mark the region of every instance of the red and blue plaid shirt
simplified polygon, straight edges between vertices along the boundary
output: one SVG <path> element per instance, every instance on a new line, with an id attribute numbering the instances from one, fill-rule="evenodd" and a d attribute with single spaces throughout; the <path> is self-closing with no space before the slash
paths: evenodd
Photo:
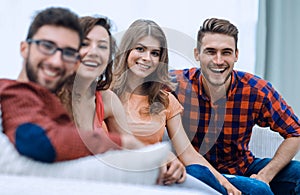
<path id="1" fill-rule="evenodd" d="M 251 74 L 239 71 L 233 71 L 232 76 L 231 84 L 226 96 L 213 104 L 205 93 L 201 79 L 201 70 L 196 68 L 181 70 L 174 70 L 169 73 L 175 76 L 178 83 L 176 94 L 184 109 L 182 117 L 185 129 L 194 147 L 198 151 L 218 170 L 223 173 L 243 175 L 249 166 L 254 161 L 254 156 L 249 149 L 249 143 L 252 132 L 252 128 L 256 124 L 262 127 L 269 127 L 274 131 L 278 132 L 285 138 L 296 136 L 300 136 L 300 122 L 291 108 L 271 85 L 270 83 Z"/>

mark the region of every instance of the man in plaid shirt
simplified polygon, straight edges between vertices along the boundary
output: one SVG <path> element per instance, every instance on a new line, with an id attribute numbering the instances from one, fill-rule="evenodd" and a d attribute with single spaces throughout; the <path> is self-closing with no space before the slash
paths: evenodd
<path id="1" fill-rule="evenodd" d="M 176 95 L 184 107 L 183 120 L 184 125 L 193 145 L 215 168 L 226 176 L 232 184 L 245 193 L 255 193 L 261 188 L 271 188 L 275 194 L 300 194 L 300 162 L 291 160 L 300 149 L 300 122 L 291 108 L 269 82 L 249 73 L 233 70 L 235 63 L 238 59 L 237 41 L 238 37 L 238 29 L 227 20 L 212 18 L 204 21 L 203 25 L 198 32 L 197 41 L 197 46 L 194 50 L 195 59 L 200 62 L 200 68 L 194 68 L 182 70 L 174 70 L 170 73 L 175 76 L 178 83 Z M 249 149 L 249 144 L 254 124 L 263 127 L 268 127 L 285 138 L 272 159 L 256 159 Z"/>

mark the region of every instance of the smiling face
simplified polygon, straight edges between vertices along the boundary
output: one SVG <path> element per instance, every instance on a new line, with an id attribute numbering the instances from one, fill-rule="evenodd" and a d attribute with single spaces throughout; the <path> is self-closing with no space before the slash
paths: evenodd
<path id="1" fill-rule="evenodd" d="M 79 68 L 76 73 L 83 77 L 92 79 L 93 80 L 104 72 L 107 66 L 109 58 L 110 50 L 110 42 L 109 35 L 106 29 L 99 25 L 95 25 L 92 29 L 83 40 L 83 44 L 80 50 L 80 54 L 82 58 L 82 62 Z"/>
<path id="2" fill-rule="evenodd" d="M 216 33 L 206 33 L 201 42 L 201 46 L 199 50 L 197 49 L 194 50 L 196 60 L 200 62 L 201 69 L 203 76 L 203 81 L 205 85 L 210 85 L 216 87 L 224 86 L 228 89 L 231 79 L 231 75 L 234 65 L 238 58 L 238 50 L 235 49 L 235 41 L 233 37 L 227 35 Z"/>
<path id="3" fill-rule="evenodd" d="M 35 82 L 45 87 L 54 92 L 59 88 L 70 75 L 74 73 L 74 72 L 78 66 L 79 62 L 73 63 L 66 62 L 62 60 L 62 55 L 61 51 L 57 51 L 52 55 L 45 55 L 38 49 L 38 45 L 35 43 L 21 42 L 21 53 L 24 59 L 24 66 L 23 71 L 26 70 L 26 79 L 30 81 Z M 59 48 L 69 48 L 77 50 L 80 43 L 80 39 L 77 32 L 64 27 L 59 27 L 51 25 L 42 26 L 32 38 L 34 40 L 44 40 L 52 42 Z"/>
<path id="4" fill-rule="evenodd" d="M 129 70 L 129 74 L 137 78 L 143 79 L 145 78 L 154 72 L 158 66 L 160 61 L 160 55 L 161 51 L 160 46 L 160 42 L 156 39 L 151 36 L 147 36 L 142 38 L 133 46 L 133 48 L 130 52 L 128 57 L 127 62 Z"/>

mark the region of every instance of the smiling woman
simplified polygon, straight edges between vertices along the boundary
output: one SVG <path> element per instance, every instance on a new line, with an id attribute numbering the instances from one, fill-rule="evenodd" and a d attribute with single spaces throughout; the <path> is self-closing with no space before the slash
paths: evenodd
<path id="1" fill-rule="evenodd" d="M 118 136 L 122 133 L 122 146 L 127 148 L 140 147 L 143 145 L 134 136 L 127 134 L 129 132 L 125 114 L 120 101 L 116 95 L 109 89 L 112 79 L 112 61 L 115 51 L 115 42 L 110 32 L 110 27 L 109 19 L 102 17 L 94 17 L 86 16 L 80 18 L 80 24 L 83 30 L 84 36 L 82 47 L 80 48 L 81 61 L 80 65 L 76 72 L 61 89 L 57 93 L 61 100 L 68 110 L 70 115 L 80 129 L 91 130 L 95 128 L 93 127 L 108 129 L 108 133 L 112 136 Z M 90 119 L 94 119 L 94 123 L 90 123 Z"/>
<path id="2" fill-rule="evenodd" d="M 154 39 L 154 38 L 150 36 L 145 36 L 147 37 L 142 38 L 134 47 L 129 54 L 128 59 L 128 65 L 131 71 L 128 72 L 128 76 L 132 79 L 130 80 L 135 80 L 138 82 L 139 78 L 144 78 L 148 76 L 154 71 L 155 71 L 159 63 L 159 59 L 161 54 L 160 44 L 157 39 Z M 135 74 L 130 74 L 132 72 Z"/>

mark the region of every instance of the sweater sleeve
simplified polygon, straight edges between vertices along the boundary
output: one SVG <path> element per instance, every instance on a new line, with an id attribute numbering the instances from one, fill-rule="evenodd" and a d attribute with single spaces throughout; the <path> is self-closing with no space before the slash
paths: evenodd
<path id="1" fill-rule="evenodd" d="M 4 133 L 8 136 L 10 140 L 15 146 L 19 153 L 23 155 L 40 161 L 47 162 L 70 160 L 94 154 L 102 153 L 108 150 L 120 148 L 121 140 L 118 135 L 107 135 L 101 128 L 93 130 L 78 130 L 61 103 L 58 98 L 47 90 L 34 84 L 15 82 L 11 81 L 4 87 L 1 81 L 0 93 Z"/>

